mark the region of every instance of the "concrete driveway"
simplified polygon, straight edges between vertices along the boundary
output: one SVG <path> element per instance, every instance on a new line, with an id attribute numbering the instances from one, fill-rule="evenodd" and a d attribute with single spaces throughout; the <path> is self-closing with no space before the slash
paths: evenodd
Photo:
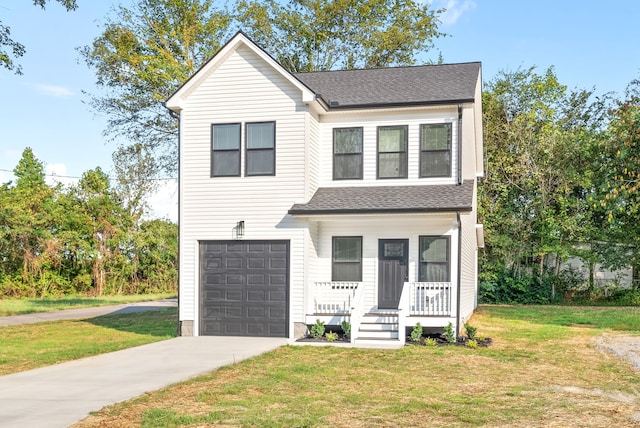
<path id="1" fill-rule="evenodd" d="M 212 371 L 219 367 L 237 362 L 275 349 L 288 343 L 287 339 L 272 338 L 210 337 L 180 337 L 128 349 L 0 377 L 0 428 L 20 427 L 55 428 L 67 427 L 86 417 L 91 412 L 112 404 Z M 124 308 L 115 308 L 116 313 Z M 38 322 L 48 321 L 40 318 Z"/>

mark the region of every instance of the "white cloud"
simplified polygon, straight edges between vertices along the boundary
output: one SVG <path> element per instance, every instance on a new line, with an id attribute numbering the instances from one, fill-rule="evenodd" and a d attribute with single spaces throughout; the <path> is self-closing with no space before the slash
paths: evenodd
<path id="1" fill-rule="evenodd" d="M 439 17 L 444 27 L 445 26 L 451 26 L 455 25 L 463 14 L 476 8 L 476 0 L 433 0 L 429 2 L 434 10 L 443 8 L 447 10 Z"/>
<path id="2" fill-rule="evenodd" d="M 34 84 L 33 87 L 39 92 L 45 95 L 61 98 L 64 98 L 74 96 L 75 94 L 70 88 L 63 86 L 54 85 L 46 84 Z"/>
<path id="3" fill-rule="evenodd" d="M 45 178 L 46 182 L 51 186 L 55 186 L 58 182 L 64 185 L 69 185 L 77 183 L 77 179 L 68 177 L 67 169 L 65 164 L 61 163 L 55 163 L 53 164 L 47 164 L 45 170 L 46 177 Z"/>
<path id="4" fill-rule="evenodd" d="M 149 219 L 158 218 L 167 218 L 174 222 L 178 222 L 178 184 L 177 180 L 164 180 L 160 182 L 157 192 L 150 197 L 149 202 L 151 209 L 151 213 L 147 216 Z"/>

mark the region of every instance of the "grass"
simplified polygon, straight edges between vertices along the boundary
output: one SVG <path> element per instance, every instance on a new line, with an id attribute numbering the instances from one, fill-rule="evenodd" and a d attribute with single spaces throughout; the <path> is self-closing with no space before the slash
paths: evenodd
<path id="1" fill-rule="evenodd" d="M 640 374 L 632 370 L 629 364 L 595 348 L 593 340 L 606 331 L 640 335 L 640 310 L 625 308 L 510 307 L 480 307 L 469 323 L 478 327 L 478 335 L 491 337 L 494 344 L 490 348 L 434 347 L 407 346 L 399 350 L 381 350 L 322 347 L 287 346 L 255 358 L 222 368 L 210 374 L 106 408 L 79 423 L 78 427 L 123 427 L 238 426 L 378 427 L 395 426 L 412 427 L 501 426 L 634 426 L 640 416 Z"/>
<path id="2" fill-rule="evenodd" d="M 102 316 L 85 320 L 63 321 L 0 327 L 0 375 L 18 372 L 66 361 L 141 345 L 174 337 L 176 333 L 177 308 L 162 309 L 128 314 Z"/>
<path id="3" fill-rule="evenodd" d="M 87 307 L 102 306 L 154 300 L 164 299 L 168 298 L 175 297 L 175 294 L 165 294 L 124 295 L 93 297 L 77 296 L 61 298 L 47 298 L 41 299 L 37 298 L 21 299 L 4 299 L 0 298 L 0 316 L 9 316 L 14 315 L 82 308 Z"/>

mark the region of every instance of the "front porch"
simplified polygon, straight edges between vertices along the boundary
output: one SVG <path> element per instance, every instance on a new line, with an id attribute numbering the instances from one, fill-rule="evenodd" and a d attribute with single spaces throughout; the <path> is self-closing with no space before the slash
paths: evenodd
<path id="1" fill-rule="evenodd" d="M 424 327 L 438 329 L 445 327 L 450 322 L 456 324 L 455 304 L 456 290 L 451 282 L 404 282 L 397 308 L 379 308 L 376 301 L 376 285 L 364 282 L 343 282 L 314 282 L 311 286 L 311 306 L 306 317 L 307 325 L 313 324 L 319 319 L 327 325 L 340 326 L 343 321 L 351 323 L 351 343 L 363 343 L 369 341 L 391 340 L 404 344 L 406 337 L 405 331 L 419 323 Z"/>

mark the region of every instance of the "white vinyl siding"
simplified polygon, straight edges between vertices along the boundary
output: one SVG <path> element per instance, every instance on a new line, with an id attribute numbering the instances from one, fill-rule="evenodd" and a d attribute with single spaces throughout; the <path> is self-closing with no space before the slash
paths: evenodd
<path id="1" fill-rule="evenodd" d="M 331 281 L 332 263 L 332 247 L 333 237 L 340 236 L 362 236 L 362 281 L 364 288 L 365 311 L 377 307 L 378 239 L 409 239 L 409 281 L 418 281 L 419 257 L 419 236 L 429 235 L 449 236 L 451 247 L 451 281 L 453 285 L 457 283 L 457 264 L 457 229 L 455 225 L 455 214 L 428 214 L 421 215 L 367 216 L 351 216 L 347 218 L 318 220 L 320 234 L 318 242 L 318 265 L 317 276 L 311 280 L 322 282 Z"/>
<path id="2" fill-rule="evenodd" d="M 304 223 L 286 214 L 293 203 L 305 199 L 305 165 L 301 160 L 305 158 L 305 115 L 306 105 L 301 102 L 301 92 L 248 48 L 241 47 L 222 62 L 188 97 L 181 114 L 180 183 L 180 288 L 181 320 L 198 320 L 197 295 L 199 287 L 198 240 L 233 240 L 233 229 L 239 220 L 245 222 L 245 239 L 266 240 L 290 239 L 290 321 L 294 322 L 304 320 L 304 244 L 306 232 Z M 275 122 L 276 138 L 276 176 L 210 177 L 211 127 L 212 123 L 253 123 Z M 245 150 L 241 150 L 241 172 L 246 168 Z M 198 326 L 194 324 L 194 333 L 198 333 Z"/>
<path id="3" fill-rule="evenodd" d="M 461 318 L 463 323 L 469 318 L 477 306 L 477 288 L 478 256 L 476 226 L 476 209 L 474 203 L 474 211 L 461 214 L 462 242 L 461 265 L 461 295 L 460 308 Z M 474 188 L 474 198 L 476 193 L 477 188 Z"/>
<path id="4" fill-rule="evenodd" d="M 429 107 L 407 111 L 388 111 L 380 112 L 327 114 L 322 116 L 320 126 L 320 162 L 322 166 L 320 173 L 320 187 L 357 186 L 369 186 L 443 184 L 454 184 L 457 171 L 457 111 L 456 107 L 438 108 Z M 452 169 L 450 177 L 420 177 L 420 124 L 451 123 L 452 131 L 452 140 L 451 159 Z M 407 178 L 393 179 L 378 179 L 377 127 L 389 126 L 407 126 L 408 131 L 407 152 Z M 363 172 L 362 179 L 344 180 L 335 180 L 333 174 L 333 138 L 334 128 L 354 128 L 363 127 Z"/>

